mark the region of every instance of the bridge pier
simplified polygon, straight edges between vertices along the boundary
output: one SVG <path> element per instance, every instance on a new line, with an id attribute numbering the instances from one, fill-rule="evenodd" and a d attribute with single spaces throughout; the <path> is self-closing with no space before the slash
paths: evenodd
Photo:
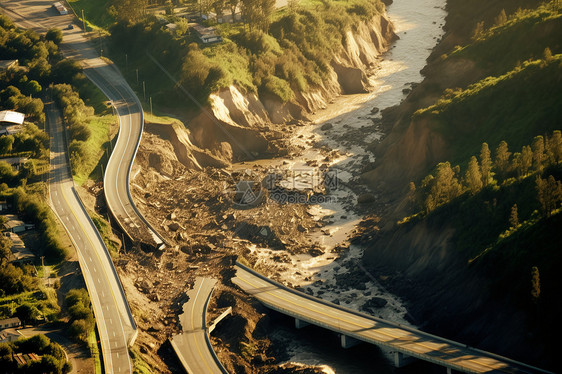
<path id="1" fill-rule="evenodd" d="M 405 366 L 409 364 L 414 361 L 414 358 L 410 356 L 404 354 L 400 352 L 395 351 L 394 353 L 393 351 L 394 361 L 394 365 L 396 368 L 400 368 Z"/>
<path id="2" fill-rule="evenodd" d="M 300 329 L 305 327 L 309 325 L 309 323 L 296 318 L 295 319 L 295 328 Z"/>
<path id="3" fill-rule="evenodd" d="M 359 340 L 352 337 L 347 336 L 341 333 L 340 338 L 341 347 L 345 349 L 350 348 L 362 342 L 362 341 Z"/>
<path id="4" fill-rule="evenodd" d="M 447 369 L 447 374 L 452 374 L 452 369 L 449 367 L 445 368 Z"/>

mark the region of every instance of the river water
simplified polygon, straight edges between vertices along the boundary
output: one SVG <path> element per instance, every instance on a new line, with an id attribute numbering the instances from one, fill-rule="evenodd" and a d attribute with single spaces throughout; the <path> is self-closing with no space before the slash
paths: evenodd
<path id="1" fill-rule="evenodd" d="M 373 89 L 370 93 L 341 96 L 326 108 L 312 115 L 314 125 L 303 127 L 294 135 L 293 142 L 306 148 L 299 160 L 279 159 L 267 161 L 269 167 L 279 167 L 300 172 L 291 174 L 293 179 L 289 184 L 306 186 L 315 171 L 311 161 L 328 166 L 337 180 L 337 188 L 332 189 L 327 200 L 319 204 L 311 206 L 309 212 L 318 220 L 329 221 L 320 231 L 311 234 L 323 248 L 325 254 L 314 257 L 307 254 L 295 255 L 287 254 L 291 263 L 274 264 L 271 259 L 273 251 L 266 248 L 253 247 L 252 252 L 263 262 L 276 267 L 285 283 L 300 286 L 313 295 L 408 326 L 406 309 L 400 299 L 389 293 L 378 283 L 376 278 L 366 272 L 359 264 L 363 253 L 361 248 L 352 245 L 343 254 L 334 255 L 332 249 L 346 240 L 361 218 L 353 209 L 357 202 L 357 194 L 347 187 L 359 174 L 364 165 L 375 161 L 373 155 L 366 151 L 366 147 L 383 136 L 377 125 L 381 117 L 380 110 L 399 104 L 406 96 L 403 90 L 422 80 L 421 69 L 425 66 L 426 60 L 442 35 L 445 15 L 445 0 L 396 0 L 386 10 L 399 38 L 381 58 L 379 67 L 371 78 Z M 296 332 L 287 318 L 276 316 L 279 328 L 271 338 L 279 344 L 286 346 L 290 356 L 288 362 L 320 367 L 327 373 L 390 373 L 394 371 L 388 360 L 376 347 L 363 345 L 347 350 L 339 349 L 337 336 L 313 327 L 307 327 L 305 331 Z M 340 280 L 354 274 L 359 274 L 360 284 L 351 284 Z M 381 307 L 365 304 L 374 297 L 387 304 Z M 337 152 L 337 156 L 326 165 L 326 150 Z M 330 123 L 332 128 L 326 131 L 321 130 L 322 125 Z M 380 109 L 376 114 L 371 111 L 375 107 Z"/>

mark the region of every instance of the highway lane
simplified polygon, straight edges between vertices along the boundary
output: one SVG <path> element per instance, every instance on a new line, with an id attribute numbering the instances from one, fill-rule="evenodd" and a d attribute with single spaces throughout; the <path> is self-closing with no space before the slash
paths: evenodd
<path id="1" fill-rule="evenodd" d="M 51 167 L 49 181 L 49 193 L 51 206 L 68 233 L 77 251 L 80 265 L 89 293 L 100 337 L 105 369 L 105 373 L 132 373 L 131 364 L 128 352 L 128 342 L 136 337 L 136 327 L 127 305 L 122 306 L 123 301 L 126 305 L 125 297 L 118 278 L 106 248 L 94 225 L 78 197 L 75 190 L 66 153 L 67 149 L 64 137 L 64 131 L 61 117 L 53 104 L 49 103 L 46 107 L 46 114 L 50 137 L 50 158 Z"/>
<path id="2" fill-rule="evenodd" d="M 106 169 L 104 177 L 104 192 L 109 208 L 119 225 L 132 241 L 163 249 L 165 245 L 163 239 L 151 226 L 137 209 L 134 203 L 129 189 L 130 173 L 141 137 L 144 125 L 144 118 L 141 104 L 134 92 L 114 64 L 109 64 L 99 57 L 99 52 L 85 36 L 77 25 L 71 30 L 67 30 L 65 26 L 75 22 L 73 15 L 58 15 L 52 7 L 52 1 L 36 0 L 4 0 L 1 4 L 4 12 L 22 27 L 31 28 L 38 32 L 44 32 L 48 29 L 54 27 L 63 30 L 64 39 L 61 48 L 66 56 L 77 60 L 82 64 L 85 74 L 108 98 L 114 106 L 119 117 L 120 128 L 118 137 Z"/>
<path id="3" fill-rule="evenodd" d="M 237 275 L 232 282 L 270 308 L 303 321 L 317 325 L 359 340 L 377 345 L 388 349 L 394 352 L 398 352 L 449 368 L 468 373 L 483 373 L 487 372 L 508 373 L 547 373 L 545 371 L 499 356 L 458 343 L 360 313 L 332 304 L 288 288 L 266 278 L 240 264 L 236 264 Z"/>
<path id="4" fill-rule="evenodd" d="M 208 303 L 212 293 L 213 288 L 216 283 L 216 279 L 198 277 L 193 288 L 187 292 L 188 300 L 183 307 L 183 313 L 179 317 L 180 323 L 182 327 L 182 333 L 175 336 L 171 339 L 171 344 L 188 374 L 223 374 L 227 372 L 220 363 L 215 355 L 209 339 L 206 323 L 206 314 Z"/>
<path id="5" fill-rule="evenodd" d="M 87 68 L 83 72 L 109 98 L 116 110 L 119 120 L 119 134 L 106 169 L 104 177 L 104 192 L 108 206 L 113 215 L 126 234 L 134 241 L 143 243 L 161 249 L 165 246 L 161 237 L 151 226 L 137 209 L 130 193 L 130 173 L 142 135 L 144 120 L 142 107 L 137 97 L 114 64 Z"/>

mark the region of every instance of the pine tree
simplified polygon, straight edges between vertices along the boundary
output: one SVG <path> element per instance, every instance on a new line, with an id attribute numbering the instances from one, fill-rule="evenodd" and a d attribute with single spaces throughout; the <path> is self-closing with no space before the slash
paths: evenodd
<path id="1" fill-rule="evenodd" d="M 498 175 L 503 179 L 505 178 L 508 172 L 509 168 L 511 152 L 509 152 L 507 143 L 505 141 L 501 141 L 496 151 L 496 155 L 494 163 L 495 169 Z"/>
<path id="2" fill-rule="evenodd" d="M 511 209 L 510 217 L 509 222 L 511 226 L 511 227 L 515 228 L 520 225 L 519 224 L 518 213 L 518 209 L 517 204 L 514 204 Z"/>
<path id="3" fill-rule="evenodd" d="M 482 178 L 482 182 L 484 187 L 488 186 L 491 178 L 491 167 L 492 163 L 489 148 L 487 143 L 483 143 L 480 154 L 481 172 Z"/>
<path id="4" fill-rule="evenodd" d="M 552 213 L 553 210 L 557 208 L 559 204 L 562 200 L 562 183 L 554 178 L 551 174 L 547 179 L 543 179 L 539 176 L 537 176 L 536 181 L 537 197 L 541 206 L 543 216 L 549 217 Z"/>
<path id="5" fill-rule="evenodd" d="M 472 156 L 469 162 L 467 171 L 465 176 L 465 180 L 468 188 L 472 194 L 476 194 L 483 186 L 482 177 L 478 163 L 478 162 L 475 156 Z"/>
<path id="6" fill-rule="evenodd" d="M 562 160 L 562 134 L 560 130 L 556 130 L 555 132 L 554 130 L 552 137 L 551 137 L 549 142 L 550 146 L 550 151 L 552 152 L 553 158 L 554 163 L 560 163 Z"/>
<path id="7" fill-rule="evenodd" d="M 432 189 L 432 194 L 437 205 L 441 205 L 449 202 L 453 199 L 460 195 L 462 189 L 449 162 L 447 162 L 438 164 L 437 169 L 437 173 L 435 179 L 435 183 Z"/>
<path id="8" fill-rule="evenodd" d="M 532 146 L 532 152 L 533 164 L 536 171 L 542 171 L 545 156 L 544 155 L 545 146 L 544 145 L 544 140 L 542 136 L 536 136 L 533 141 Z"/>
<path id="9" fill-rule="evenodd" d="M 521 154 L 520 166 L 521 170 L 521 174 L 523 177 L 527 175 L 532 166 L 533 158 L 533 154 L 530 146 L 523 146 Z"/>
<path id="10" fill-rule="evenodd" d="M 507 19 L 508 19 L 504 8 L 501 11 L 495 19 L 495 24 L 496 26 L 500 26 L 504 25 L 507 21 Z"/>

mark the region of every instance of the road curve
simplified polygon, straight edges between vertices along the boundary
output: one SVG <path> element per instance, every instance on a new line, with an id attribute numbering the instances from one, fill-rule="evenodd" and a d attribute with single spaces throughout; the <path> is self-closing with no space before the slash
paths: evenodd
<path id="1" fill-rule="evenodd" d="M 206 314 L 208 303 L 212 293 L 216 279 L 198 277 L 192 290 L 187 292 L 188 300 L 183 307 L 183 313 L 179 317 L 180 323 L 182 327 L 182 333 L 174 336 L 170 341 L 184 368 L 188 374 L 226 374 L 226 371 L 214 353 L 213 348 L 210 342 L 206 324 Z"/>
<path id="2" fill-rule="evenodd" d="M 144 119 L 142 107 L 137 97 L 114 64 L 85 68 L 84 73 L 110 100 L 118 115 L 119 121 L 119 134 L 107 165 L 104 177 L 104 192 L 109 209 L 123 230 L 133 241 L 161 249 L 165 246 L 162 237 L 155 231 L 138 210 L 134 203 L 129 189 L 130 173 L 141 139 L 144 123 Z"/>
<path id="3" fill-rule="evenodd" d="M 134 341 L 137 331 L 122 288 L 108 251 L 99 234 L 81 202 L 75 190 L 67 155 L 67 149 L 61 116 L 51 102 L 46 107 L 47 120 L 50 136 L 50 162 L 49 193 L 51 206 L 68 233 L 77 251 L 79 262 L 91 300 L 101 343 L 105 373 L 132 373 L 131 363 L 128 351 L 128 343 Z"/>
<path id="4" fill-rule="evenodd" d="M 267 307 L 305 322 L 320 326 L 347 336 L 417 358 L 466 373 L 548 373 L 548 372 L 496 355 L 469 347 L 465 345 L 419 331 L 345 308 L 310 296 L 277 283 L 241 264 L 236 263 L 237 276 L 231 280 L 243 290 L 256 298 Z"/>

